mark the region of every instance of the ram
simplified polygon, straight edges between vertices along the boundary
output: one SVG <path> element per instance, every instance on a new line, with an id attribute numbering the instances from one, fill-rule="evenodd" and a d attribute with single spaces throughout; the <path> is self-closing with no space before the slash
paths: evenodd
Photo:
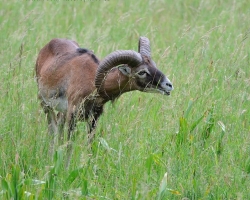
<path id="1" fill-rule="evenodd" d="M 169 80 L 161 71 L 157 69 L 155 62 L 151 58 L 150 43 L 147 37 L 140 37 L 139 42 L 139 52 L 131 50 L 118 50 L 111 53 L 100 62 L 98 58 L 90 50 L 82 48 L 74 41 L 65 39 L 53 39 L 45 46 L 40 50 L 36 63 L 36 75 L 38 86 L 38 98 L 40 99 L 42 108 L 47 116 L 48 126 L 48 130 L 52 137 L 50 148 L 53 152 L 55 137 L 58 133 L 61 142 L 63 137 L 63 132 L 65 123 L 67 124 L 68 156 L 66 163 L 67 168 L 69 164 L 72 151 L 73 132 L 77 121 L 86 121 L 88 126 L 88 139 L 90 144 L 94 136 L 94 132 L 98 119 L 103 111 L 104 104 L 109 101 L 114 101 L 121 95 L 126 92 L 137 90 L 144 92 L 156 93 L 160 93 L 168 96 L 173 88 L 172 84 Z"/>

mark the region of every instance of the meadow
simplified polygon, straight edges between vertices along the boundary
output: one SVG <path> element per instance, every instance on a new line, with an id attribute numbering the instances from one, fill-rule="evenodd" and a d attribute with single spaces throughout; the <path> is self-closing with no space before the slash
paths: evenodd
<path id="1" fill-rule="evenodd" d="M 137 0 L 30 0 L 12 1 L 2 0 L 0 4 L 0 59 L 1 63 L 0 76 L 0 199 L 118 199 L 181 199 L 185 200 L 206 199 L 250 199 L 250 40 L 250 4 L 248 0 L 210 0 L 187 0 L 183 1 L 167 0 Z M 77 124 L 77 138 L 74 145 L 74 152 L 69 170 L 64 170 L 65 145 L 57 146 L 54 155 L 49 155 L 48 149 L 49 145 L 46 117 L 37 98 L 37 87 L 34 71 L 36 58 L 40 49 L 53 38 L 70 38 L 78 42 L 80 46 L 93 50 L 100 60 L 116 49 L 130 49 L 137 50 L 139 36 L 149 37 L 151 44 L 152 58 L 173 83 L 175 88 L 170 96 L 132 92 L 123 94 L 114 105 L 108 103 L 97 127 L 95 140 L 91 151 L 87 148 L 85 123 Z"/>

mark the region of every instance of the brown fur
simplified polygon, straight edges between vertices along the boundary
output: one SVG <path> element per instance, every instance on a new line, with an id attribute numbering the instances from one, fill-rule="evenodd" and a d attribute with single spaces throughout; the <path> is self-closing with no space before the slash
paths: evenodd
<path id="1" fill-rule="evenodd" d="M 117 99 L 122 93 L 134 90 L 144 91 L 145 87 L 157 89 L 162 81 L 167 79 L 155 66 L 151 59 L 147 58 L 142 65 L 131 69 L 131 74 L 128 75 L 116 68 L 111 69 L 106 78 L 104 85 L 107 98 L 97 94 L 95 83 L 95 77 L 99 61 L 91 51 L 84 49 L 80 49 L 78 44 L 72 40 L 60 39 L 53 39 L 40 50 L 36 63 L 36 74 L 38 85 L 38 96 L 41 101 L 41 104 L 47 116 L 49 131 L 53 138 L 57 132 L 61 141 L 65 122 L 68 127 L 68 142 L 72 139 L 73 132 L 76 125 L 77 120 L 87 121 L 89 132 L 89 142 L 94 136 L 94 130 L 98 119 L 103 111 L 103 106 L 107 101 Z M 150 74 L 143 78 L 138 78 L 137 73 L 145 69 Z M 67 166 L 69 165 L 72 149 L 71 145 L 68 145 L 68 157 Z M 51 149 L 53 154 L 54 141 L 52 142 Z M 58 116 L 55 115 L 54 110 L 58 110 Z"/>
<path id="2" fill-rule="evenodd" d="M 44 98 L 52 98 L 50 97 L 58 98 L 61 89 L 61 95 L 65 95 L 68 101 L 68 108 L 67 112 L 59 113 L 60 118 L 56 119 L 53 109 L 53 107 L 48 106 L 44 101 L 41 94 L 38 95 L 48 119 L 49 131 L 51 134 L 55 134 L 55 132 L 59 132 L 61 138 L 62 134 L 65 120 L 68 125 L 68 139 L 70 139 L 76 123 L 75 115 L 78 110 L 83 110 L 90 116 L 85 115 L 84 117 L 78 117 L 78 120 L 84 120 L 88 121 L 89 128 L 90 140 L 92 139 L 91 133 L 95 126 L 99 116 L 102 112 L 102 108 L 105 102 L 111 99 L 116 99 L 121 93 L 121 89 L 124 92 L 131 90 L 130 84 L 127 84 L 129 80 L 128 77 L 124 76 L 118 69 L 112 69 L 106 80 L 105 85 L 106 92 L 110 97 L 110 99 L 104 99 L 97 96 L 95 100 L 87 101 L 82 106 L 82 101 L 90 95 L 96 89 L 94 83 L 96 72 L 98 65 L 91 52 L 85 53 L 82 54 L 76 51 L 79 47 L 77 43 L 73 41 L 61 39 L 53 39 L 43 48 L 41 50 L 38 56 L 36 64 L 36 74 L 40 94 L 42 90 L 47 96 Z M 94 107 L 95 103 L 98 103 L 97 107 L 100 107 L 100 111 L 93 118 L 88 110 Z M 56 124 L 53 126 L 62 126 L 60 131 L 55 128 L 51 128 L 52 124 Z M 62 121 L 61 124 L 57 121 Z"/>
<path id="3" fill-rule="evenodd" d="M 37 60 L 36 67 L 36 75 L 39 80 L 40 86 L 45 87 L 49 89 L 53 88 L 56 89 L 61 88 L 65 81 L 67 81 L 67 96 L 69 100 L 74 102 L 74 104 L 80 101 L 91 93 L 95 90 L 94 81 L 95 76 L 98 65 L 89 54 L 84 54 L 80 55 L 75 51 L 79 46 L 74 41 L 59 39 L 52 39 L 40 52 Z M 133 89 L 126 83 L 129 81 L 128 77 L 124 76 L 120 71 L 116 69 L 112 69 L 106 80 L 105 85 L 106 92 L 112 96 L 116 96 L 120 94 L 122 88 L 124 92 Z"/>

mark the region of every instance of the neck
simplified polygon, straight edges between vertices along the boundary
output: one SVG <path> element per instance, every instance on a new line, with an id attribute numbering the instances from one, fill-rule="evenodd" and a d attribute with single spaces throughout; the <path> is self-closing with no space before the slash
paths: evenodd
<path id="1" fill-rule="evenodd" d="M 107 76 L 106 80 L 105 81 L 105 86 L 104 86 L 106 94 L 112 99 L 114 99 L 118 97 L 122 94 L 126 92 L 134 90 L 132 87 L 132 80 L 128 77 L 124 75 L 116 68 L 115 68 L 111 70 Z"/>

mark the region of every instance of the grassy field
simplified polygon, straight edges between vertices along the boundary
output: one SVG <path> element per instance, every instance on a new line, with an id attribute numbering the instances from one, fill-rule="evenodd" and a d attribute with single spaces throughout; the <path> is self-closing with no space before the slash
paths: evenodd
<path id="1" fill-rule="evenodd" d="M 0 59 L 1 63 L 0 72 L 0 149 L 0 199 L 159 199 L 250 199 L 250 40 L 250 4 L 248 0 L 209 1 L 187 0 L 183 1 L 167 0 L 150 1 L 118 0 L 24 0 L 15 2 L 4 0 L 0 2 L 0 33 L 1 42 Z M 37 99 L 37 86 L 34 77 L 35 60 L 40 49 L 51 39 L 56 37 L 75 39 L 81 46 L 94 50 L 98 58 L 103 58 L 112 51 L 119 49 L 130 49 L 137 50 L 138 36 L 147 36 L 151 42 L 152 56 L 157 65 L 173 82 L 175 89 L 170 97 L 134 92 L 123 95 L 114 105 L 108 103 L 97 127 L 97 133 L 91 153 L 86 147 L 85 123 L 79 123 L 77 127 L 77 139 L 74 146 L 74 153 L 69 171 L 64 169 L 65 145 L 57 147 L 53 157 L 48 153 L 49 139 L 47 133 L 46 118 Z"/>

